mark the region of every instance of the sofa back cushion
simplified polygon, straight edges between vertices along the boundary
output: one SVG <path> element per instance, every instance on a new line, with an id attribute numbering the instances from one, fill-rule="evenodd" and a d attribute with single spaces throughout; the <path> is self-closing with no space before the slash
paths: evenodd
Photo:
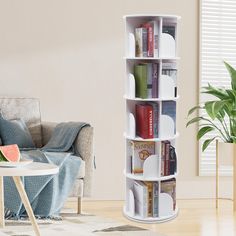
<path id="1" fill-rule="evenodd" d="M 0 109 L 2 114 L 5 119 L 9 120 L 13 120 L 21 119 L 24 121 L 28 128 L 36 147 L 41 147 L 42 145 L 42 138 L 41 125 L 40 104 L 38 99 L 34 98 L 0 98 Z"/>

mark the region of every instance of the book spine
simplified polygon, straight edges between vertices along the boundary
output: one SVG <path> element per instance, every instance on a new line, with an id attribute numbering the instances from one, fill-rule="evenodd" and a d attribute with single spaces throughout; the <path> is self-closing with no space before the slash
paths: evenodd
<path id="1" fill-rule="evenodd" d="M 158 96 L 158 64 L 156 63 L 152 63 L 152 96 L 153 98 L 157 98 Z"/>
<path id="2" fill-rule="evenodd" d="M 140 65 L 135 65 L 134 68 L 135 86 L 135 93 L 136 97 L 139 97 L 144 99 L 147 98 L 147 68 L 147 64 L 138 64 Z"/>
<path id="3" fill-rule="evenodd" d="M 142 32 L 142 28 L 136 28 L 135 31 L 135 56 L 137 57 L 141 57 L 143 52 L 143 47 L 142 49 L 143 41 Z"/>
<path id="4" fill-rule="evenodd" d="M 169 175 L 170 173 L 170 143 L 168 142 L 166 143 L 165 144 L 165 176 Z"/>
<path id="5" fill-rule="evenodd" d="M 151 106 L 147 106 L 148 122 L 148 137 L 146 138 L 153 138 L 154 136 L 153 121 L 153 107 Z"/>
<path id="6" fill-rule="evenodd" d="M 158 38 L 158 23 L 155 21 L 153 21 L 153 32 L 154 46 L 154 57 L 158 57 L 159 53 L 158 52 L 158 45 L 159 47 Z"/>
<path id="7" fill-rule="evenodd" d="M 154 102 L 150 102 L 150 104 L 153 108 L 153 137 L 156 138 L 158 137 L 158 125 L 159 111 L 158 104 Z"/>
<path id="8" fill-rule="evenodd" d="M 146 23 L 141 26 L 145 27 L 147 30 L 147 55 L 149 57 L 153 57 L 154 53 L 154 47 L 153 32 L 153 28 L 151 24 L 147 23 Z"/>
<path id="9" fill-rule="evenodd" d="M 158 207 L 159 204 L 158 203 L 159 190 L 158 185 L 159 187 L 158 182 L 153 182 L 153 217 L 157 217 L 159 216 Z"/>
<path id="10" fill-rule="evenodd" d="M 144 57 L 147 57 L 148 55 L 148 35 L 147 28 L 142 28 L 142 50 L 143 48 L 142 52 L 142 56 Z"/>
<path id="11" fill-rule="evenodd" d="M 175 150 L 176 149 L 172 146 L 170 146 L 170 175 L 171 175 L 175 174 L 177 167 L 177 160 Z"/>
<path id="12" fill-rule="evenodd" d="M 161 142 L 161 176 L 164 176 L 165 174 L 165 170 L 164 172 L 165 168 L 165 143 L 163 142 Z"/>
<path id="13" fill-rule="evenodd" d="M 152 98 L 152 92 L 153 88 L 151 87 L 153 87 L 152 74 L 152 63 L 148 63 L 147 66 L 147 96 L 148 98 Z"/>
<path id="14" fill-rule="evenodd" d="M 143 188 L 144 192 L 143 190 L 143 216 L 144 218 L 148 217 L 148 187 L 147 186 Z"/>

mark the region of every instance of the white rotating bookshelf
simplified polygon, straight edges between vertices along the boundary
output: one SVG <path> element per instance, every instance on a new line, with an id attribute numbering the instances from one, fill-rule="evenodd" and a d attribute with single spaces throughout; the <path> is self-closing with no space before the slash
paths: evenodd
<path id="1" fill-rule="evenodd" d="M 177 65 L 179 58 L 177 54 L 177 28 L 180 17 L 172 15 L 163 15 L 156 14 L 152 15 L 130 15 L 124 16 L 125 26 L 125 55 L 124 59 L 126 64 L 125 83 L 126 90 L 124 97 L 126 104 L 126 126 L 124 135 L 126 148 L 125 157 L 126 166 L 124 172 L 126 180 L 126 200 L 123 212 L 126 217 L 132 220 L 145 223 L 163 222 L 175 218 L 178 213 L 178 208 L 176 202 L 177 151 L 176 140 L 179 135 L 176 129 L 176 104 L 179 97 L 177 90 L 177 78 L 178 72 Z M 144 77 L 147 84 L 142 82 Z M 144 122 L 148 120 L 148 125 Z M 145 95 L 141 94 L 144 90 Z"/>

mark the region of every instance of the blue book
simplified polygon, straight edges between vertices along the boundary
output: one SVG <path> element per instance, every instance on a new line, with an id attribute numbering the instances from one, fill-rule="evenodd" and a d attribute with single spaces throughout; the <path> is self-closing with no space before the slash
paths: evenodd
<path id="1" fill-rule="evenodd" d="M 176 102 L 174 101 L 163 101 L 162 106 L 162 114 L 165 115 L 166 115 L 172 118 L 174 122 L 174 133 L 176 133 Z"/>

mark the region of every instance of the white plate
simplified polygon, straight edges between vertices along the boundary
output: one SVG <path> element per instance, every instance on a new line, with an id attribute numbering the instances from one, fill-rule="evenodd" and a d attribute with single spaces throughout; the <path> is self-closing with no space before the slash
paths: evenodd
<path id="1" fill-rule="evenodd" d="M 13 167 L 11 168 L 21 167 L 25 166 L 33 162 L 33 160 L 21 160 L 18 162 L 0 162 L 0 167 Z"/>

